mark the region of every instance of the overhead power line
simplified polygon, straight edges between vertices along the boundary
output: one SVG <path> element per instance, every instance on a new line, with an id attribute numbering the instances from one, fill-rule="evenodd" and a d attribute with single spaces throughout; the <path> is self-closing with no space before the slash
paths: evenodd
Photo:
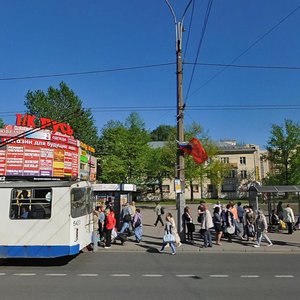
<path id="1" fill-rule="evenodd" d="M 296 110 L 300 109 L 300 105 L 296 104 L 280 104 L 276 105 L 270 104 L 261 104 L 257 105 L 212 105 L 192 106 L 188 106 L 185 110 L 192 111 L 209 110 L 213 111 L 218 110 L 228 111 L 231 110 L 292 110 L 290 109 Z M 134 111 L 141 111 L 145 112 L 150 111 L 168 111 L 177 109 L 173 106 L 130 106 L 126 107 L 90 107 L 89 109 L 93 112 L 113 112 Z"/>
<path id="2" fill-rule="evenodd" d="M 108 69 L 89 71 L 78 72 L 62 73 L 53 74 L 39 75 L 26 76 L 16 77 L 4 77 L 0 78 L 0 81 L 4 81 L 23 80 L 32 79 L 47 78 L 56 77 L 71 76 L 88 75 L 102 73 L 116 72 L 134 70 L 150 68 L 160 67 L 172 65 L 177 64 L 174 62 L 170 62 L 168 63 L 155 64 L 149 65 L 135 66 L 120 68 Z"/>
<path id="3" fill-rule="evenodd" d="M 200 66 L 219 67 L 226 67 L 239 68 L 258 69 L 269 69 L 288 70 L 300 70 L 300 67 L 298 66 L 277 66 L 259 65 L 247 65 L 231 64 L 213 63 L 197 63 L 195 64 Z M 188 65 L 194 65 L 194 63 L 186 62 L 183 64 Z"/>
<path id="4" fill-rule="evenodd" d="M 28 130 L 10 138 L 2 142 L 0 142 L 0 148 L 8 144 L 10 144 L 18 140 L 18 139 L 25 138 L 30 135 L 36 132 L 38 132 L 42 130 L 48 128 L 46 127 L 55 124 L 55 122 L 54 120 L 50 120 L 44 124 Z M 76 109 L 76 110 L 60 118 L 59 122 L 69 121 L 67 120 L 71 117 L 77 118 L 81 116 L 82 112 L 81 113 L 79 109 Z"/>
<path id="5" fill-rule="evenodd" d="M 270 104 L 260 104 L 258 105 L 215 105 L 189 106 L 185 109 L 188 111 L 198 111 L 203 110 L 208 111 L 208 110 L 212 111 L 219 110 L 227 111 L 232 110 L 292 110 L 290 109 L 296 110 L 300 109 L 300 104 L 280 104 L 276 105 Z M 116 107 L 112 106 L 105 106 L 101 107 L 88 107 L 93 112 L 104 112 L 102 113 L 111 112 L 127 112 L 138 111 L 142 112 L 165 111 L 173 111 L 177 109 L 173 106 L 120 106 Z M 7 113 L 4 112 L 0 112 L 0 117 Z M 16 114 L 11 114 L 12 117 Z M 60 120 L 61 123 L 63 120 Z"/>
<path id="6" fill-rule="evenodd" d="M 268 30 L 263 34 L 255 41 L 236 57 L 226 66 L 221 70 L 214 75 L 204 83 L 197 89 L 191 94 L 194 94 L 213 80 L 226 70 L 232 64 L 236 61 L 251 49 L 263 39 L 273 31 L 280 25 L 296 12 L 300 7 L 300 5 L 297 7 Z"/>
<path id="7" fill-rule="evenodd" d="M 161 67 L 175 65 L 176 63 L 169 62 L 169 63 L 154 64 L 148 65 L 128 67 L 111 69 L 107 69 L 91 71 L 76 72 L 68 73 L 47 74 L 41 75 L 36 75 L 16 77 L 4 77 L 0 78 L 0 81 L 7 81 L 22 80 L 35 79 L 46 78 L 57 77 L 78 76 L 102 73 L 117 72 L 134 70 L 150 68 Z M 224 68 L 230 67 L 237 68 L 260 69 L 268 69 L 289 70 L 300 70 L 300 66 L 279 66 L 257 65 L 244 65 L 234 64 L 212 63 L 199 63 L 183 62 L 184 65 L 195 65 L 213 67 L 226 67 Z"/>
<path id="8" fill-rule="evenodd" d="M 194 75 L 196 64 L 197 63 L 200 51 L 203 41 L 206 30 L 207 25 L 213 2 L 213 0 L 209 0 L 207 7 L 203 25 L 201 33 L 197 50 L 196 57 L 194 62 L 191 76 L 188 87 L 187 92 L 185 99 L 185 105 L 186 105 L 188 97 L 192 83 L 194 76 Z"/>

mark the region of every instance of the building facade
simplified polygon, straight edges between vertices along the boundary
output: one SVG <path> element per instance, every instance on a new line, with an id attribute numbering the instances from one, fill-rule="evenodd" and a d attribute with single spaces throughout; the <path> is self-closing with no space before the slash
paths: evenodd
<path id="1" fill-rule="evenodd" d="M 264 160 L 263 158 L 266 151 L 260 149 L 258 145 L 252 144 L 239 144 L 234 140 L 223 140 L 216 143 L 218 150 L 218 155 L 213 159 L 218 159 L 223 163 L 227 165 L 229 170 L 222 183 L 221 186 L 216 186 L 210 182 L 210 180 L 206 178 L 201 182 L 193 182 L 191 185 L 186 182 L 185 199 L 220 198 L 234 199 L 241 198 L 246 198 L 249 185 L 254 184 L 260 184 L 262 179 L 266 177 L 269 170 L 269 166 L 268 161 Z M 174 186 L 174 180 L 165 179 L 162 187 L 164 199 L 175 199 L 176 197 Z M 155 194 L 159 195 L 159 191 L 157 187 L 155 190 Z"/>

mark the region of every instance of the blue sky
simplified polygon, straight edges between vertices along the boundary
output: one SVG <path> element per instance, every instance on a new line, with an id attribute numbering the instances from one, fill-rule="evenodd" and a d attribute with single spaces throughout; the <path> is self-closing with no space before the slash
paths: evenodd
<path id="1" fill-rule="evenodd" d="M 80 0 L 49 1 L 31 0 L 13 0 L 1 2 L 0 19 L 1 60 L 0 67 L 0 117 L 8 124 L 15 124 L 15 113 L 25 112 L 24 102 L 27 91 L 42 90 L 46 91 L 49 86 L 57 87 L 62 80 L 79 96 L 85 108 L 91 108 L 99 130 L 111 119 L 124 121 L 131 111 L 137 111 L 145 122 L 147 128 L 151 130 L 162 124 L 176 125 L 176 83 L 175 28 L 172 16 L 164 0 Z M 185 30 L 183 38 L 184 62 L 191 63 L 184 65 L 183 95 L 186 103 L 185 127 L 194 122 L 200 123 L 212 140 L 235 139 L 239 142 L 259 144 L 263 149 L 269 137 L 272 124 L 282 125 L 285 118 L 299 122 L 300 69 L 290 69 L 250 68 L 249 66 L 271 66 L 300 67 L 300 8 L 269 33 L 272 28 L 300 5 L 300 0 L 254 0 L 250 1 L 232 0 L 214 0 L 197 62 L 208 64 L 229 64 L 255 43 L 253 47 L 233 63 L 248 68 L 229 67 L 212 80 L 222 67 L 197 65 L 191 82 L 192 65 L 195 61 L 208 0 L 195 0 L 194 9 L 191 5 L 184 19 Z M 165 64 L 173 64 L 157 67 L 85 74 L 74 76 L 57 76 L 27 79 L 10 79 L 32 76 L 100 71 Z M 179 21 L 189 0 L 170 0 Z M 103 107 L 112 107 L 110 111 L 103 111 Z M 191 83 L 188 97 L 185 96 Z"/>

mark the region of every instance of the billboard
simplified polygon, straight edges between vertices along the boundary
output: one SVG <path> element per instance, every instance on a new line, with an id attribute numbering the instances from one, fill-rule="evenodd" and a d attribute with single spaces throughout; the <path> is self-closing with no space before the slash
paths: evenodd
<path id="1" fill-rule="evenodd" d="M 0 176 L 30 176 L 53 177 L 67 177 L 78 178 L 79 170 L 79 148 L 80 142 L 71 136 L 45 129 L 40 130 L 26 134 L 32 128 L 24 126 L 6 125 L 0 132 L 1 145 L 0 150 Z"/>

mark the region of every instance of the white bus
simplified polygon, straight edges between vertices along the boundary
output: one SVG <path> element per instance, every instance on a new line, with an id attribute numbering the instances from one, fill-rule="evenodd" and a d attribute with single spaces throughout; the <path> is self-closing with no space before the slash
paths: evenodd
<path id="1" fill-rule="evenodd" d="M 92 215 L 93 211 L 93 197 L 91 185 L 88 181 L 2 181 L 0 184 L 0 258 L 48 258 L 65 256 L 78 254 L 82 249 L 91 243 L 93 227 Z"/>

